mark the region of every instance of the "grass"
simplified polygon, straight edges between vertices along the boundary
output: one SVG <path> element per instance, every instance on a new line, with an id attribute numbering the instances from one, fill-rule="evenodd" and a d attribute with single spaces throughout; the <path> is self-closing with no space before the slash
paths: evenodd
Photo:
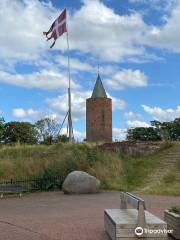
<path id="1" fill-rule="evenodd" d="M 46 176 L 46 177 L 50 176 L 61 175 L 65 176 L 70 172 L 74 170 L 80 170 L 85 171 L 97 177 L 101 181 L 103 189 L 113 190 L 134 191 L 140 191 L 148 185 L 148 177 L 157 167 L 160 161 L 172 147 L 171 145 L 162 146 L 162 149 L 156 153 L 148 156 L 132 156 L 119 153 L 103 152 L 98 149 L 97 146 L 91 146 L 81 143 L 77 144 L 60 144 L 49 146 L 38 145 L 34 146 L 1 146 L 0 151 L 0 180 L 15 179 L 32 178 Z M 172 173 L 162 179 L 161 184 L 152 189 L 150 188 L 146 193 L 164 194 L 171 195 L 180 195 L 180 184 L 178 181 L 178 177 Z"/>

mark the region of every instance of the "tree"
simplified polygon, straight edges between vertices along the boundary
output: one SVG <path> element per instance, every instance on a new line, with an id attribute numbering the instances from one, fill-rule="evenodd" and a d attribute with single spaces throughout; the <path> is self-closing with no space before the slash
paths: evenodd
<path id="1" fill-rule="evenodd" d="M 4 126 L 5 122 L 4 118 L 1 117 L 0 120 L 0 142 L 2 142 L 3 138 L 4 130 Z"/>
<path id="2" fill-rule="evenodd" d="M 155 126 L 163 141 L 164 140 L 179 141 L 180 139 L 180 118 L 176 118 L 174 121 L 168 122 L 163 122 L 163 123 L 156 121 L 152 121 L 151 124 L 153 126 Z"/>
<path id="3" fill-rule="evenodd" d="M 152 127 L 146 128 L 141 127 L 139 128 L 130 129 L 128 130 L 127 139 L 132 140 L 152 141 L 163 140 L 168 141 L 166 140 L 176 141 L 180 141 L 180 118 L 176 118 L 174 121 L 166 122 L 161 122 L 156 120 L 152 121 L 151 122 Z"/>
<path id="4" fill-rule="evenodd" d="M 15 142 L 22 143 L 33 144 L 37 143 L 37 130 L 36 130 L 34 125 L 28 122 L 9 122 L 4 125 L 3 141 L 6 143 L 11 143 Z"/>
<path id="5" fill-rule="evenodd" d="M 47 144 L 52 144 L 53 142 L 57 137 L 59 129 L 59 125 L 56 121 L 55 119 L 45 118 L 40 120 L 39 120 L 35 123 L 36 129 L 37 127 L 40 142 Z"/>
<path id="6" fill-rule="evenodd" d="M 66 135 L 65 134 L 57 136 L 56 141 L 56 142 L 60 142 L 65 143 L 69 141 L 69 137 Z"/>
<path id="7" fill-rule="evenodd" d="M 128 130 L 127 134 L 127 138 L 128 140 L 132 140 L 149 141 L 157 141 L 161 140 L 161 138 L 156 129 L 152 127 L 144 128 L 146 127 L 136 127 L 138 128 L 130 129 Z"/>
<path id="8" fill-rule="evenodd" d="M 170 136 L 172 140 L 176 141 L 180 141 L 180 118 L 176 118 L 171 126 Z"/>
<path id="9" fill-rule="evenodd" d="M 166 134 L 168 138 L 168 140 L 175 141 L 179 141 L 180 139 L 180 118 L 176 118 L 174 121 L 168 122 L 163 122 L 162 124 L 162 128 L 165 132 L 166 130 Z"/>

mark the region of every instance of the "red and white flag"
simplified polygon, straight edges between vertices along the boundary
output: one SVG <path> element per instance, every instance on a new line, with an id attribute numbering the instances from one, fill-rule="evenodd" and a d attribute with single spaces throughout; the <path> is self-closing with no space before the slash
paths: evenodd
<path id="1" fill-rule="evenodd" d="M 43 32 L 43 34 L 47 37 L 47 41 L 53 38 L 54 40 L 54 41 L 50 47 L 51 48 L 53 47 L 55 43 L 57 38 L 61 36 L 64 32 L 67 32 L 66 21 L 66 9 L 64 9 L 62 13 L 60 15 L 52 24 L 49 30 L 47 31 L 49 32 Z"/>

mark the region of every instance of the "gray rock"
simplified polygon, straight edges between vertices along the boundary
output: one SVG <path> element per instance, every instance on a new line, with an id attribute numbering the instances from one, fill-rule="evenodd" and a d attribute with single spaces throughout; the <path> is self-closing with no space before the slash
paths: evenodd
<path id="1" fill-rule="evenodd" d="M 95 193 L 99 191 L 100 185 L 100 181 L 96 178 L 93 176 L 92 176 L 85 172 L 81 171 L 73 171 L 67 176 L 63 184 L 63 189 L 64 193 L 70 193 L 68 194 L 75 193 L 73 194 L 90 193 Z"/>

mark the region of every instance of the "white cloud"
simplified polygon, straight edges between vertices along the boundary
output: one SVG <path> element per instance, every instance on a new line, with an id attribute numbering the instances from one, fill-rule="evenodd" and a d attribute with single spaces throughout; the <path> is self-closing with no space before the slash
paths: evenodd
<path id="1" fill-rule="evenodd" d="M 159 11 L 168 11 L 173 7 L 174 7 L 178 0 L 151 0 L 129 0 L 130 3 L 134 3 L 139 4 L 147 5 L 149 9 L 151 9 Z"/>
<path id="2" fill-rule="evenodd" d="M 128 129 L 129 128 L 144 127 L 150 127 L 150 124 L 147 123 L 143 121 L 137 120 L 131 120 L 133 121 L 129 120 L 127 122 Z"/>
<path id="3" fill-rule="evenodd" d="M 32 109 L 31 108 L 26 110 L 22 108 L 14 108 L 12 111 L 12 113 L 13 117 L 27 119 L 25 118 L 30 118 L 32 119 L 37 118 L 40 114 L 40 112 L 36 110 Z"/>
<path id="4" fill-rule="evenodd" d="M 64 89 L 68 87 L 68 82 L 67 73 L 61 72 L 56 72 L 48 70 L 40 70 L 42 71 L 26 74 L 12 74 L 7 72 L 1 71 L 0 72 L 0 82 L 2 82 L 19 86 L 27 88 L 39 88 L 48 90 L 55 89 Z M 72 88 L 78 88 L 79 86 L 78 84 L 74 83 L 74 81 L 72 81 Z"/>
<path id="5" fill-rule="evenodd" d="M 69 25 L 70 47 L 73 50 L 89 53 L 95 56 L 99 56 L 105 61 L 117 61 L 131 59 L 138 59 L 151 58 L 144 45 L 155 46 L 161 48 L 165 48 L 179 52 L 180 50 L 179 33 L 179 24 L 177 24 L 180 20 L 180 4 L 175 7 L 166 19 L 163 26 L 148 25 L 143 19 L 141 13 L 133 11 L 128 15 L 119 15 L 112 9 L 108 7 L 102 2 L 98 0 L 84 0 L 81 8 L 73 12 L 69 17 Z M 1 21 L 0 42 L 0 51 L 1 61 L 6 61 L 10 59 L 14 61 L 25 60 L 27 61 L 32 60 L 43 59 L 43 56 L 49 48 L 50 43 L 46 42 L 42 32 L 48 29 L 52 22 L 58 15 L 61 10 L 52 6 L 51 2 L 47 2 L 35 0 L 6 0 L 0 2 L 0 17 Z M 54 49 L 59 49 L 66 52 L 66 37 L 64 34 L 57 42 Z M 71 64 L 79 70 L 83 69 L 88 70 L 90 66 L 85 64 L 78 67 L 78 59 Z M 175 6 L 175 4 L 170 5 Z"/>
<path id="6" fill-rule="evenodd" d="M 148 78 L 144 73 L 139 70 L 124 69 L 120 71 L 119 71 L 112 76 L 112 78 L 107 80 L 107 84 L 114 90 L 123 89 L 127 87 L 146 87 L 148 84 Z"/>
<path id="7" fill-rule="evenodd" d="M 69 26 L 70 32 L 71 46 L 73 49 L 77 49 L 83 52 L 87 52 L 92 53 L 99 56 L 103 59 L 109 61 L 117 61 L 121 60 L 125 57 L 132 56 L 142 56 L 145 52 L 143 47 L 137 46 L 135 47 L 137 40 L 141 35 L 143 30 L 146 29 L 146 25 L 143 21 L 141 16 L 137 13 L 133 13 L 128 15 L 121 16 L 117 14 L 111 9 L 106 6 L 101 2 L 97 0 L 89 1 L 91 0 L 86 0 L 81 8 L 71 17 Z"/>
<path id="8" fill-rule="evenodd" d="M 103 59 L 109 61 L 117 61 L 125 57 L 134 56 L 143 56 L 145 52 L 144 47 L 135 45 L 142 33 L 147 27 L 139 13 L 132 13 L 131 15 L 121 16 L 117 14 L 111 9 L 106 6 L 101 2 L 97 0 L 90 1 L 86 0 L 80 9 L 74 12 L 74 14 L 69 16 L 69 24 L 70 46 L 71 49 L 83 52 L 90 53 L 95 56 L 99 55 Z M 22 60 L 37 59 L 48 50 L 50 43 L 45 41 L 42 32 L 48 29 L 54 19 L 56 18 L 60 11 L 52 7 L 50 3 L 41 2 L 37 0 L 25 1 L 14 0 L 14 1 L 7 0 L 5 1 L 0 1 L 0 15 L 1 21 L 0 44 L 0 52 L 1 58 L 14 60 Z M 62 51 L 66 51 L 66 38 L 64 34 L 57 42 L 54 49 L 61 49 Z M 11 37 L 9 34 L 9 26 L 11 26 Z M 90 68 L 84 65 L 83 68 Z M 77 62 L 73 63 L 77 66 Z"/>
<path id="9" fill-rule="evenodd" d="M 78 120 L 84 117 L 85 117 L 86 105 L 86 100 L 90 95 L 92 93 L 85 91 L 86 92 L 73 91 L 71 95 L 72 108 L 72 112 L 73 120 L 77 121 Z M 66 94 L 53 98 L 48 99 L 45 101 L 49 104 L 48 105 L 52 110 L 65 117 L 66 112 L 67 114 L 68 108 L 68 95 Z"/>
<path id="10" fill-rule="evenodd" d="M 85 117 L 86 109 L 86 99 L 90 97 L 91 97 L 92 92 L 90 91 L 72 91 L 71 97 L 72 107 L 72 115 L 74 120 L 76 121 L 81 119 Z M 50 98 L 45 101 L 48 103 L 49 108 L 56 112 L 62 116 L 65 116 L 68 110 L 68 95 L 66 94 L 53 98 Z M 108 94 L 109 97 L 113 99 L 112 100 L 113 110 L 124 109 L 126 105 L 126 104 L 123 100 L 113 97 Z"/>
<path id="11" fill-rule="evenodd" d="M 79 140 L 77 141 L 82 141 L 84 138 L 85 140 L 86 134 L 87 133 L 79 131 L 75 129 L 73 129 L 73 131 L 74 137 L 76 141 Z M 62 128 L 61 133 L 59 134 L 63 134 L 67 135 L 67 129 L 66 128 Z"/>
<path id="12" fill-rule="evenodd" d="M 163 109 L 159 107 L 150 107 L 146 105 L 142 105 L 143 108 L 145 112 L 151 115 L 153 119 L 163 122 L 169 121 L 173 121 L 175 118 L 179 118 L 180 116 L 180 106 L 176 106 L 178 107 L 174 109 L 171 108 L 167 109 Z"/>
<path id="13" fill-rule="evenodd" d="M 56 97 L 47 99 L 44 101 L 48 104 L 47 105 L 46 109 L 39 110 L 29 109 L 25 109 L 20 107 L 18 108 L 14 108 L 12 112 L 12 115 L 17 118 L 36 120 L 46 117 L 54 118 L 61 122 L 64 118 L 68 110 L 68 94 L 66 93 Z M 72 113 L 73 121 L 77 121 L 81 119 L 85 118 L 86 112 L 86 99 L 90 97 L 91 97 L 92 92 L 90 91 L 86 91 L 72 90 L 71 95 L 72 109 Z M 113 110 L 120 110 L 125 108 L 126 104 L 123 100 L 113 97 L 108 94 L 108 96 L 113 99 L 112 100 Z"/>
<path id="14" fill-rule="evenodd" d="M 149 32 L 146 32 L 143 42 L 147 45 L 153 46 L 158 48 L 167 49 L 174 52 L 180 53 L 180 40 L 179 42 L 180 37 L 179 24 L 178 24 L 180 21 L 180 2 L 178 1 L 177 0 L 178 3 L 172 10 L 170 15 L 168 17 L 164 17 L 165 24 L 160 27 L 154 26 L 152 26 Z"/>
<path id="15" fill-rule="evenodd" d="M 40 53 L 41 53 L 47 48 L 43 36 L 42 32 L 49 24 L 48 16 L 49 14 L 53 16 L 55 11 L 50 3 L 41 2 L 37 0 L 30 0 L 32 1 L 24 0 L 5 0 L 0 2 L 0 17 L 1 21 L 0 42 L 0 53 L 1 57 L 7 59 L 7 58 L 19 60 L 26 59 L 36 59 Z"/>
<path id="16" fill-rule="evenodd" d="M 127 135 L 127 129 L 113 128 L 113 139 L 116 140 L 125 140 Z"/>
<path id="17" fill-rule="evenodd" d="M 124 116 L 126 120 L 126 123 L 128 127 L 129 128 L 144 127 L 150 127 L 150 124 L 146 123 L 143 119 L 141 115 L 142 114 L 133 113 L 135 112 L 129 111 L 131 112 L 126 112 L 125 111 Z"/>
<path id="18" fill-rule="evenodd" d="M 74 70 L 88 72 L 94 72 L 94 68 L 88 63 L 80 61 L 78 58 L 70 58 L 70 64 L 71 70 Z M 62 66 L 67 68 L 68 64 L 67 59 L 67 57 L 62 56 L 58 56 L 55 60 L 55 62 L 61 65 Z"/>
<path id="19" fill-rule="evenodd" d="M 125 108 L 126 106 L 126 102 L 123 100 L 110 96 L 109 96 L 112 100 L 112 107 L 113 111 L 116 110 L 121 110 Z"/>
<path id="20" fill-rule="evenodd" d="M 131 112 L 125 112 L 124 115 L 125 119 L 132 121 L 134 120 L 138 120 L 142 119 L 142 116 L 139 114 L 133 113 L 135 112 L 129 111 Z"/>

